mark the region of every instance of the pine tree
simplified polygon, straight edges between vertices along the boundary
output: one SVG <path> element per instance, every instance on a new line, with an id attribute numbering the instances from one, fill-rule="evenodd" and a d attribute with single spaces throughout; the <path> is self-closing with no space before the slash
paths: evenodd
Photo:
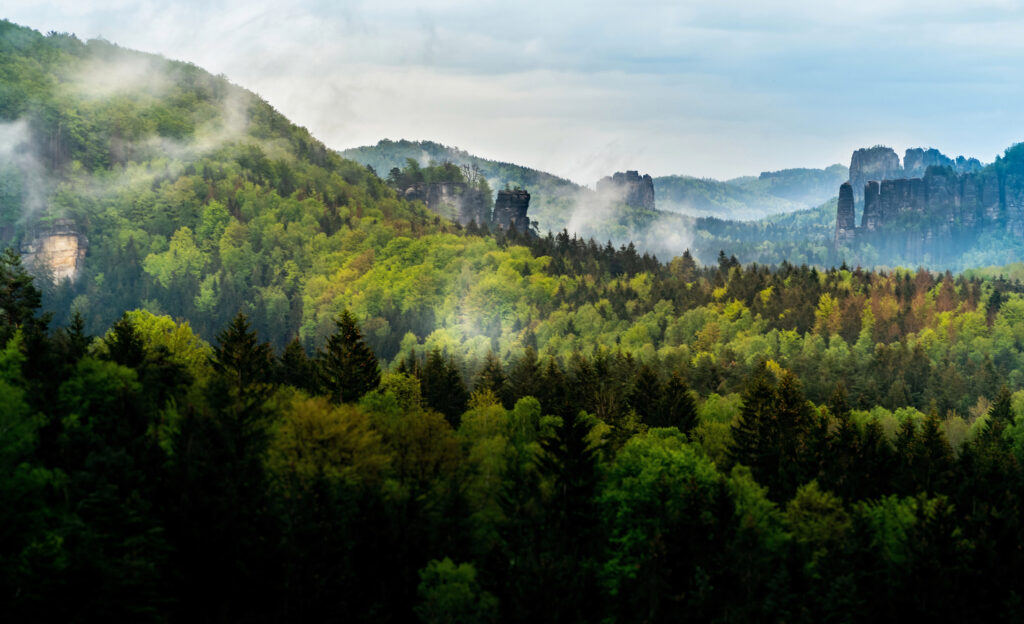
<path id="1" fill-rule="evenodd" d="M 376 358 L 364 340 L 354 316 L 346 308 L 336 321 L 337 327 L 336 332 L 328 338 L 325 349 L 317 356 L 320 381 L 334 403 L 354 402 L 380 384 L 380 372 Z"/>
<path id="2" fill-rule="evenodd" d="M 657 411 L 659 422 L 649 423 L 653 426 L 675 427 L 689 435 L 698 423 L 698 416 L 695 402 L 686 383 L 680 375 L 674 374 L 665 387 Z"/>
<path id="3" fill-rule="evenodd" d="M 295 337 L 286 346 L 279 359 L 277 364 L 276 381 L 281 384 L 291 386 L 309 391 L 315 390 L 315 369 L 299 339 Z"/>
<path id="4" fill-rule="evenodd" d="M 528 396 L 539 398 L 541 379 L 541 371 L 536 350 L 532 347 L 527 347 L 522 356 L 516 358 L 509 369 L 508 378 L 509 391 L 513 401 Z"/>
<path id="5" fill-rule="evenodd" d="M 768 487 L 774 497 L 784 501 L 793 495 L 799 485 L 816 476 L 822 450 L 820 445 L 824 438 L 821 424 L 814 419 L 795 376 L 788 372 L 783 373 L 777 384 L 773 383 L 771 373 L 762 366 L 749 382 L 743 396 L 743 405 L 739 419 L 732 427 L 732 441 L 728 452 L 733 461 L 750 467 L 757 481 Z"/>
<path id="6" fill-rule="evenodd" d="M 648 364 L 642 364 L 634 377 L 629 399 L 629 405 L 637 414 L 643 423 L 654 427 L 670 426 L 662 422 L 661 408 L 663 389 L 657 374 Z"/>
<path id="7" fill-rule="evenodd" d="M 25 269 L 18 254 L 8 247 L 0 255 L 0 344 L 5 344 L 16 328 L 32 324 L 37 320 L 35 316 L 42 303 L 42 293 L 34 284 L 34 279 Z"/>
<path id="8" fill-rule="evenodd" d="M 252 330 L 246 315 L 240 312 L 234 318 L 229 326 L 218 334 L 212 365 L 220 380 L 234 399 L 249 404 L 261 403 L 268 396 L 273 367 L 272 351 L 269 344 L 259 342 L 256 332 Z"/>
<path id="9" fill-rule="evenodd" d="M 139 369 L 145 357 L 144 343 L 126 313 L 112 326 L 110 334 L 104 340 L 110 360 L 123 366 Z"/>
<path id="10" fill-rule="evenodd" d="M 439 349 L 435 349 L 428 354 L 422 369 L 421 380 L 421 387 L 423 400 L 428 406 L 444 415 L 453 428 L 457 429 L 460 422 L 461 416 L 466 409 L 469 396 L 458 368 L 451 357 L 445 357 Z"/>
<path id="11" fill-rule="evenodd" d="M 987 414 L 988 417 L 983 436 L 987 438 L 1000 439 L 1006 428 L 1013 425 L 1014 417 L 1014 412 L 1012 404 L 1012 394 L 1008 387 L 1004 385 L 1001 388 Z"/>
<path id="12" fill-rule="evenodd" d="M 486 357 L 485 363 L 478 376 L 474 387 L 474 391 L 489 390 L 500 400 L 506 409 L 510 409 L 512 405 L 511 397 L 506 376 L 503 368 L 501 362 L 493 351 L 489 351 Z"/>

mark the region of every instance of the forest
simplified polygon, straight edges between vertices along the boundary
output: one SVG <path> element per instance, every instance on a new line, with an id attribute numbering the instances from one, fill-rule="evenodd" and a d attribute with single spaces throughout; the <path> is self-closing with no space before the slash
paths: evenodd
<path id="1" fill-rule="evenodd" d="M 0 259 L 0 445 L 2 540 L 0 609 L 12 620 L 253 621 L 308 620 L 463 622 L 561 621 L 661 622 L 687 617 L 710 621 L 895 621 L 921 615 L 943 620 L 1018 621 L 1020 604 L 1024 422 L 1019 379 L 1001 369 L 1021 345 L 1006 318 L 1020 313 L 1019 284 L 997 283 L 858 273 L 856 279 L 932 302 L 944 327 L 928 346 L 990 328 L 1006 342 L 1001 357 L 972 364 L 971 348 L 933 363 L 928 348 L 901 335 L 923 321 L 909 315 L 890 325 L 890 343 L 876 342 L 867 305 L 853 347 L 846 347 L 844 307 L 821 299 L 791 370 L 763 353 L 720 368 L 709 353 L 680 364 L 672 358 L 634 356 L 620 346 L 541 357 L 532 345 L 506 363 L 492 352 L 476 367 L 442 349 L 409 353 L 385 367 L 367 343 L 357 317 L 345 309 L 321 348 L 310 357 L 296 340 L 276 350 L 239 313 L 207 344 L 187 323 L 143 311 L 127 312 L 102 335 L 90 336 L 80 314 L 60 328 L 39 312 L 41 295 L 14 252 Z M 796 271 L 756 295 L 779 286 L 780 299 L 799 298 L 808 276 Z M 567 269 L 629 261 L 629 254 L 580 254 Z M 722 348 L 729 326 L 697 333 L 708 348 Z M 721 267 L 704 271 L 713 280 L 742 271 L 725 257 Z M 761 327 L 792 349 L 800 333 Z M 823 330 L 834 332 L 824 353 L 814 354 Z M 751 315 L 734 299 L 732 323 Z"/>
<path id="2" fill-rule="evenodd" d="M 9 247 L 0 257 L 0 612 L 8 621 L 668 622 L 985 620 L 1020 621 L 1024 607 L 1024 285 L 1021 265 L 961 272 L 849 266 L 826 245 L 832 227 L 818 222 L 834 205 L 748 223 L 674 216 L 671 225 L 692 235 L 689 248 L 670 258 L 634 243 L 563 229 L 533 233 L 460 226 L 395 193 L 407 175 L 461 179 L 462 169 L 443 166 L 378 171 L 339 156 L 250 92 L 188 64 L 0 21 L 0 242 Z M 76 279 L 58 281 L 43 267 L 25 264 L 18 249 L 58 219 L 75 224 L 88 248 Z M 665 217 L 651 211 L 600 215 L 627 239 Z"/>

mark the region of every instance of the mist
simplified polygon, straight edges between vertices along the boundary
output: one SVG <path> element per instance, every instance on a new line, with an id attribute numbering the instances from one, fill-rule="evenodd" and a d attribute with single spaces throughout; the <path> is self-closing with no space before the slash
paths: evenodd
<path id="1" fill-rule="evenodd" d="M 37 217 L 46 206 L 46 198 L 52 187 L 51 180 L 34 151 L 34 143 L 30 126 L 26 120 L 21 119 L 13 122 L 0 123 L 0 225 L 20 224 Z"/>
<path id="2" fill-rule="evenodd" d="M 588 238 L 595 238 L 600 244 L 610 240 L 616 247 L 633 243 L 639 252 L 652 254 L 664 261 L 681 254 L 693 245 L 692 220 L 682 215 L 657 211 L 647 211 L 627 206 L 625 202 L 625 189 L 621 187 L 606 187 L 600 191 L 585 189 L 576 194 L 572 214 L 566 226 L 567 231 Z"/>

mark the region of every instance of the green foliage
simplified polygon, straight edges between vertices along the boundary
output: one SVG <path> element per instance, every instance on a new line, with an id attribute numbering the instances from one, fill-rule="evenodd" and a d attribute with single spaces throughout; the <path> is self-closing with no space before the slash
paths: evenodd
<path id="1" fill-rule="evenodd" d="M 417 616 L 426 624 L 477 624 L 497 621 L 498 609 L 498 601 L 491 593 L 480 589 L 475 568 L 471 563 L 456 564 L 448 557 L 442 560 L 432 560 L 420 572 L 420 582 L 418 590 L 422 602 L 416 609 Z"/>
<path id="2" fill-rule="evenodd" d="M 380 384 L 380 374 L 376 358 L 365 343 L 354 316 L 346 309 L 338 318 L 336 332 L 328 338 L 325 348 L 317 357 L 317 366 L 321 384 L 329 393 L 335 403 L 354 402 Z"/>

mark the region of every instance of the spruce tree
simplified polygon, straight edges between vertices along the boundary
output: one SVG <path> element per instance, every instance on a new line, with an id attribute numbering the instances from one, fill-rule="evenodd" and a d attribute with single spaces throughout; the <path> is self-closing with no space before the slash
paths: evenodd
<path id="1" fill-rule="evenodd" d="M 698 423 L 698 416 L 695 402 L 686 383 L 680 375 L 674 374 L 667 384 L 666 384 L 660 400 L 657 412 L 657 422 L 651 422 L 652 426 L 675 427 L 689 435 Z"/>
<path id="2" fill-rule="evenodd" d="M 452 357 L 445 357 L 438 348 L 429 353 L 423 366 L 421 376 L 421 388 L 423 400 L 428 406 L 444 415 L 454 429 L 458 428 L 462 414 L 466 409 L 469 397 L 461 375 Z"/>
<path id="3" fill-rule="evenodd" d="M 528 395 L 539 399 L 541 387 L 541 370 L 536 351 L 534 347 L 527 347 L 521 356 L 514 360 L 508 372 L 508 381 L 510 396 L 515 401 Z"/>
<path id="4" fill-rule="evenodd" d="M 489 351 L 483 367 L 478 375 L 474 387 L 474 391 L 489 390 L 500 400 L 506 409 L 510 409 L 512 405 L 511 397 L 506 376 L 501 362 L 493 351 Z"/>
<path id="5" fill-rule="evenodd" d="M 377 388 L 380 382 L 380 373 L 376 357 L 366 344 L 360 331 L 355 317 L 346 308 L 336 321 L 337 331 L 328 338 L 325 349 L 318 355 L 318 370 L 322 386 L 334 403 L 354 402 L 368 392 Z"/>
<path id="6" fill-rule="evenodd" d="M 278 361 L 277 366 L 276 381 L 279 383 L 310 391 L 315 390 L 315 373 L 314 368 L 300 340 L 296 337 L 287 344 Z"/>
<path id="7" fill-rule="evenodd" d="M 637 414 L 644 423 L 650 426 L 660 427 L 669 425 L 661 422 L 662 384 L 656 372 L 647 364 L 642 364 L 633 379 L 632 388 L 629 398 L 629 405 Z"/>
<path id="8" fill-rule="evenodd" d="M 983 435 L 988 438 L 999 439 L 1002 435 L 1006 428 L 1012 425 L 1014 420 L 1014 413 L 1012 403 L 1012 394 L 1008 387 L 1004 385 L 1001 388 L 987 414 L 988 418 Z"/>

